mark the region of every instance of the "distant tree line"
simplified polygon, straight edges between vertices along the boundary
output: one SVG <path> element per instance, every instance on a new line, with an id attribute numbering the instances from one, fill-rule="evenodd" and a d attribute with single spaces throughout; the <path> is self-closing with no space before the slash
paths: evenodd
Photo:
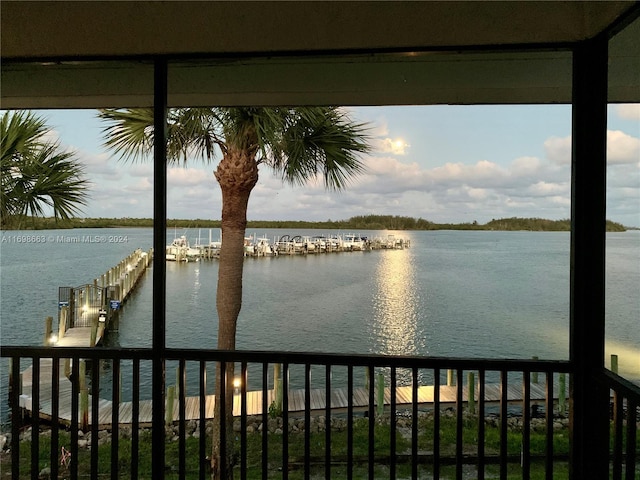
<path id="1" fill-rule="evenodd" d="M 465 223 L 436 223 L 420 218 L 385 215 L 354 216 L 346 220 L 313 222 L 307 221 L 249 221 L 247 228 L 284 229 L 314 229 L 359 231 L 364 230 L 488 230 L 511 231 L 570 231 L 570 219 L 554 220 L 538 218 L 509 218 L 493 219 L 485 224 L 481 224 L 476 221 Z M 52 217 L 25 217 L 20 223 L 23 229 L 53 229 L 86 228 L 143 227 L 153 227 L 153 218 L 80 218 L 56 219 Z M 167 219 L 167 229 L 201 228 L 220 228 L 220 220 L 194 219 Z M 619 223 L 607 220 L 606 225 L 607 232 L 624 232 L 628 228 Z M 3 225 L 3 229 L 9 226 Z"/>

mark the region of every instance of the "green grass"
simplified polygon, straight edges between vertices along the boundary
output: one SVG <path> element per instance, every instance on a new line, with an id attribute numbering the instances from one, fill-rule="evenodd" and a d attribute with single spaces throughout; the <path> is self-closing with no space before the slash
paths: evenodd
<path id="1" fill-rule="evenodd" d="M 369 426 L 367 418 L 358 418 L 354 420 L 353 467 L 354 478 L 368 478 Z M 389 478 L 390 426 L 376 424 L 374 434 L 375 478 Z M 427 463 L 426 456 L 433 453 L 433 418 L 421 418 L 419 425 L 418 447 L 420 462 L 418 472 L 420 478 L 432 478 L 432 465 Z M 304 464 L 305 446 L 304 432 L 288 434 L 288 458 L 289 478 L 295 480 L 305 478 Z M 335 478 L 345 478 L 347 474 L 347 431 L 331 431 L 331 476 Z M 397 467 L 397 478 L 412 478 L 410 430 L 405 430 L 403 435 L 399 430 L 396 437 Z M 269 433 L 267 442 L 268 478 L 282 478 L 283 456 L 283 435 Z M 247 434 L 247 459 L 248 479 L 262 478 L 262 433 Z M 324 432 L 312 432 L 310 436 L 311 478 L 326 478 L 324 465 L 326 437 Z M 151 432 L 145 431 L 140 434 L 138 466 L 138 479 L 151 478 L 151 469 L 153 458 L 151 447 Z M 456 443 L 455 418 L 442 417 L 440 427 L 441 457 L 454 458 Z M 199 464 L 199 438 L 186 438 L 186 478 L 198 478 Z M 178 478 L 179 455 L 177 442 L 167 442 L 165 448 L 165 478 L 170 479 Z M 118 460 L 120 478 L 130 478 L 131 459 L 131 440 L 120 437 Z M 474 419 L 465 420 L 463 431 L 463 452 L 474 456 L 477 452 L 477 424 Z M 111 470 L 111 443 L 99 445 L 97 477 L 109 478 Z M 494 456 L 500 453 L 499 428 L 487 426 L 485 436 L 485 456 Z M 21 442 L 20 463 L 20 478 L 30 478 L 30 441 Z M 546 437 L 544 432 L 531 432 L 530 440 L 532 456 L 545 455 Z M 569 450 L 567 430 L 553 433 L 554 454 L 568 455 Z M 522 432 L 510 431 L 507 435 L 507 453 L 518 457 L 521 450 Z M 40 435 L 39 470 L 49 466 L 50 436 Z M 90 478 L 90 449 L 79 449 L 79 478 Z M 544 461 L 534 460 L 531 466 L 531 479 L 544 479 Z M 554 479 L 568 479 L 567 461 L 561 461 L 554 464 Z M 1 478 L 10 478 L 10 454 L 2 453 Z M 509 463 L 508 478 L 513 479 L 523 478 L 519 462 Z M 441 478 L 455 478 L 455 467 L 442 460 Z M 59 435 L 59 447 L 70 448 L 70 433 L 62 431 Z M 486 465 L 486 478 L 497 478 L 500 468 L 496 465 Z M 463 470 L 472 477 L 476 477 L 475 465 L 465 465 Z M 69 470 L 62 466 L 59 471 L 59 478 L 69 478 Z M 236 448 L 240 450 L 240 440 L 236 437 Z M 210 441 L 208 437 L 206 452 L 210 452 Z M 240 478 L 238 466 L 238 471 L 234 477 Z"/>

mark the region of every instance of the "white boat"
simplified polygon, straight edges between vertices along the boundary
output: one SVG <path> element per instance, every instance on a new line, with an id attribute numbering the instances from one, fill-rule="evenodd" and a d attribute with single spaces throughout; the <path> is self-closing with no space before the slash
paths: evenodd
<path id="1" fill-rule="evenodd" d="M 181 237 L 175 238 L 171 244 L 166 247 L 165 256 L 166 260 L 171 261 L 197 261 L 200 256 L 200 251 L 198 248 L 194 248 L 190 246 L 186 236 L 182 235 Z"/>
<path id="2" fill-rule="evenodd" d="M 244 252 L 245 256 L 268 256 L 277 255 L 277 249 L 275 244 L 271 242 L 269 238 L 263 236 L 259 238 L 255 235 L 249 237 L 245 237 L 244 242 Z"/>
<path id="3" fill-rule="evenodd" d="M 338 251 L 342 250 L 344 246 L 343 244 L 343 240 L 340 236 L 334 235 L 330 235 L 326 240 L 327 251 Z"/>
<path id="4" fill-rule="evenodd" d="M 394 234 L 389 234 L 385 237 L 377 237 L 373 239 L 372 243 L 376 249 L 401 249 L 408 248 L 410 244 L 410 240 L 396 237 Z"/>
<path id="5" fill-rule="evenodd" d="M 258 256 L 266 256 L 277 255 L 277 250 L 270 240 L 266 237 L 260 237 L 262 238 L 257 238 L 254 244 L 254 254 Z"/>
<path id="6" fill-rule="evenodd" d="M 165 256 L 166 260 L 171 261 L 188 261 L 187 254 L 188 247 L 188 243 L 186 238 L 184 235 L 174 239 L 171 244 L 166 246 Z"/>
<path id="7" fill-rule="evenodd" d="M 318 249 L 316 243 L 312 237 L 308 236 L 302 236 L 302 239 L 301 239 L 303 247 L 302 247 L 304 252 L 307 253 L 315 253 L 317 248 L 319 252 L 319 247 Z"/>
<path id="8" fill-rule="evenodd" d="M 295 253 L 300 253 L 304 248 L 301 236 L 296 236 L 292 237 L 288 235 L 283 235 L 276 243 L 276 247 L 278 252 L 290 254 Z"/>
<path id="9" fill-rule="evenodd" d="M 327 250 L 329 241 L 328 240 L 325 236 L 320 235 L 316 235 L 316 236 L 311 237 L 310 242 L 314 245 L 314 249 L 319 253 L 325 253 Z"/>
<path id="10" fill-rule="evenodd" d="M 348 234 L 344 236 L 343 243 L 343 247 L 345 250 L 358 251 L 365 250 L 367 243 L 367 238 L 352 234 Z"/>

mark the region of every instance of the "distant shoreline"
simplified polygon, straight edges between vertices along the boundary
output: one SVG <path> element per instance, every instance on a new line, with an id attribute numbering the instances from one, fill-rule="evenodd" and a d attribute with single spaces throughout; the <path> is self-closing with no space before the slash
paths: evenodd
<path id="1" fill-rule="evenodd" d="M 570 231 L 570 219 L 554 220 L 538 218 L 521 218 L 517 217 L 494 219 L 484 224 L 476 222 L 460 223 L 437 223 L 419 218 L 378 215 L 352 217 L 347 220 L 314 222 L 306 221 L 248 221 L 247 229 L 261 228 L 274 229 L 312 229 L 335 230 L 394 230 L 417 231 L 444 230 L 509 231 Z M 153 218 L 75 218 L 67 220 L 57 220 L 51 217 L 41 218 L 26 217 L 19 220 L 15 219 L 6 225 L 1 225 L 1 230 L 33 230 L 87 228 L 153 228 Z M 167 228 L 220 228 L 220 220 L 190 219 L 167 219 Z M 607 220 L 606 228 L 608 232 L 621 232 L 640 229 L 636 227 L 626 227 L 619 223 Z"/>

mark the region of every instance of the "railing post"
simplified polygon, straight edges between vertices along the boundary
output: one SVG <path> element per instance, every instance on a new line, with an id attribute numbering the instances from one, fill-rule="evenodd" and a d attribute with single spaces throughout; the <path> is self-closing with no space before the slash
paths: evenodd
<path id="1" fill-rule="evenodd" d="M 12 380 L 10 383 L 10 397 L 9 401 L 12 419 L 11 424 L 11 466 L 12 478 L 19 478 L 20 460 L 20 432 L 22 424 L 22 419 L 19 398 L 22 392 L 22 374 L 20 371 L 20 357 L 11 357 L 11 364 L 10 377 Z M 15 385 L 16 379 L 20 384 Z"/>
<path id="2" fill-rule="evenodd" d="M 88 427 L 89 423 L 88 416 L 89 418 L 88 409 L 89 404 L 88 397 L 88 392 L 86 382 L 86 365 L 85 360 L 80 360 L 79 369 L 79 377 L 80 403 L 81 416 L 80 423 L 81 427 L 80 427 L 83 432 L 87 432 Z"/>
<path id="3" fill-rule="evenodd" d="M 377 376 L 377 415 L 381 417 L 384 413 L 384 393 L 385 385 L 384 376 L 381 372 Z"/>
<path id="4" fill-rule="evenodd" d="M 75 316 L 76 318 L 75 309 L 75 291 L 72 287 L 69 290 L 69 313 L 68 324 L 67 328 L 71 328 L 75 326 Z"/>
<path id="5" fill-rule="evenodd" d="M 474 372 L 469 371 L 468 374 L 468 410 L 470 414 L 475 414 L 475 379 Z"/>

